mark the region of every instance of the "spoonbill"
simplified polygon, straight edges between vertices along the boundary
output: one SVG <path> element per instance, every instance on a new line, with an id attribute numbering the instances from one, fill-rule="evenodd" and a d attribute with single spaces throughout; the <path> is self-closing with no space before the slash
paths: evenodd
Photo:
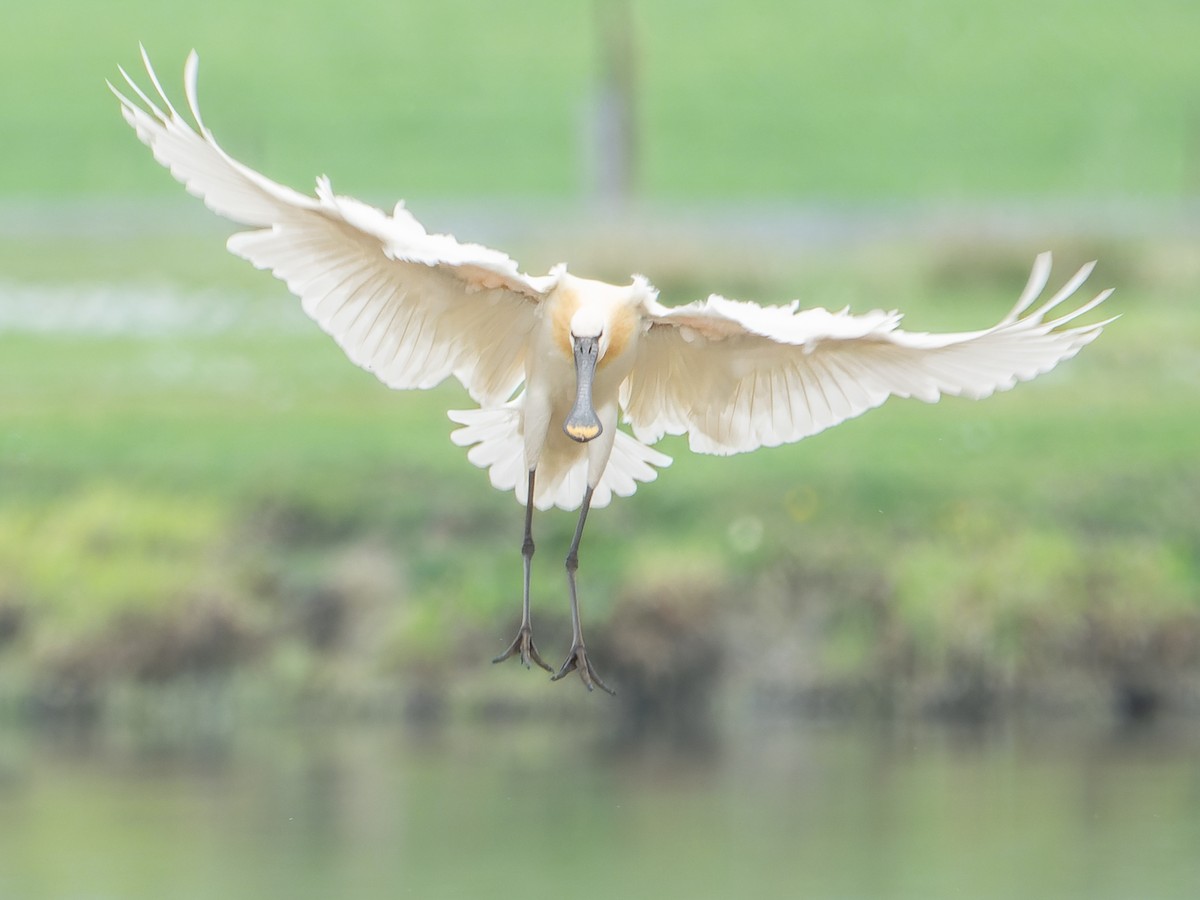
<path id="1" fill-rule="evenodd" d="M 1086 265 L 1044 304 L 1030 311 L 1049 279 L 1050 254 L 1037 256 L 1028 283 L 1010 313 L 990 329 L 933 335 L 899 330 L 900 313 L 879 311 L 858 315 L 790 305 L 765 307 L 716 295 L 672 309 L 657 302 L 657 291 L 640 275 L 621 286 L 575 276 L 562 263 L 541 277 L 524 274 L 505 253 L 425 230 L 400 201 L 390 214 L 335 191 L 322 175 L 311 197 L 281 185 L 226 155 L 200 117 L 196 89 L 198 58 L 194 50 L 187 58 L 183 77 L 190 122 L 170 103 L 143 47 L 141 57 L 158 99 L 153 99 L 121 68 L 133 98 L 111 85 L 125 119 L 158 161 L 214 212 L 255 230 L 234 233 L 227 249 L 283 281 L 309 314 L 357 364 L 394 389 L 431 388 L 453 375 L 479 407 L 447 414 L 460 427 L 449 436 L 501 491 L 512 490 L 524 509 L 522 605 L 517 635 L 495 663 L 515 656 L 550 671 L 555 681 L 576 670 L 587 688 L 609 691 L 586 654 L 577 590 L 578 552 L 588 513 L 656 478 L 671 459 L 649 446 L 668 434 L 686 434 L 693 452 L 728 455 L 800 440 L 878 406 L 892 395 L 934 402 L 943 394 L 982 398 L 1048 371 L 1096 338 L 1109 321 L 1067 326 L 1108 298 L 1109 290 L 1056 319 L 1046 317 L 1082 285 L 1094 264 Z M 555 507 L 580 511 L 565 562 L 572 624 L 572 646 L 557 672 L 543 660 L 532 639 L 530 600 L 533 511 Z"/>

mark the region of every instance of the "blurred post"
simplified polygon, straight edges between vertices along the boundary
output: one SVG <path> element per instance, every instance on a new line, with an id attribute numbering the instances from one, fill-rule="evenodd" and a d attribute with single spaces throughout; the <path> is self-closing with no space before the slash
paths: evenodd
<path id="1" fill-rule="evenodd" d="M 598 41 L 598 77 L 588 111 L 587 136 L 588 189 L 593 200 L 604 207 L 621 208 L 632 198 L 635 189 L 637 139 L 636 116 L 636 53 L 630 0 L 595 0 L 594 7 Z"/>

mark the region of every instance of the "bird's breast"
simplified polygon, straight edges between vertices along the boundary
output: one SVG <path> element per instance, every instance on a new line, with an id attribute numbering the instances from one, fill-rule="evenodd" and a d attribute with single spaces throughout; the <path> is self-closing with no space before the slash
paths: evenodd
<path id="1" fill-rule="evenodd" d="M 554 292 L 548 302 L 548 314 L 546 321 L 551 343 L 564 358 L 570 360 L 573 355 L 570 325 L 572 318 L 583 302 L 577 290 L 561 284 Z"/>
<path id="2" fill-rule="evenodd" d="M 610 317 L 607 332 L 608 343 L 605 355 L 598 361 L 598 369 L 603 369 L 616 362 L 623 362 L 628 354 L 632 354 L 635 335 L 637 336 L 641 318 L 629 307 L 618 307 Z"/>

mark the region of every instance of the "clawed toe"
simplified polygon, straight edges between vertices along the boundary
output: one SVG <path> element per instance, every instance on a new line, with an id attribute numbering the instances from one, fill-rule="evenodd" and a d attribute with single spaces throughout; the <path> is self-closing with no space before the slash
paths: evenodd
<path id="1" fill-rule="evenodd" d="M 609 694 L 615 696 L 615 692 L 602 681 L 591 664 L 587 656 L 585 646 L 580 642 L 574 644 L 562 666 L 557 673 L 552 676 L 552 680 L 559 680 L 572 671 L 577 671 L 588 690 L 592 691 L 594 687 L 598 687 Z"/>
<path id="2" fill-rule="evenodd" d="M 534 663 L 552 674 L 552 680 L 560 680 L 572 671 L 578 671 L 581 679 L 589 691 L 597 687 L 613 696 L 616 692 L 608 687 L 598 675 L 587 656 L 586 649 L 582 643 L 575 644 L 557 673 L 542 658 L 533 642 L 530 629 L 522 625 L 513 641 L 503 653 L 493 659 L 493 663 L 500 663 L 516 655 L 527 669 Z"/>
<path id="3" fill-rule="evenodd" d="M 514 640 L 505 652 L 493 659 L 493 663 L 499 663 L 515 655 L 519 655 L 520 661 L 527 669 L 531 667 L 531 661 L 535 663 L 548 672 L 553 672 L 553 668 L 542 659 L 532 640 L 531 631 L 528 626 L 521 626 Z"/>

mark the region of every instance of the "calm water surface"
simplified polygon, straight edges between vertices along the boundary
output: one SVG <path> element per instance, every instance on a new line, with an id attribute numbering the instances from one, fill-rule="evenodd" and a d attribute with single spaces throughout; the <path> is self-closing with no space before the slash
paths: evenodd
<path id="1" fill-rule="evenodd" d="M 659 744 L 614 748 L 599 728 L 535 723 L 437 728 L 335 726 L 249 732 L 197 740 L 141 741 L 110 735 L 85 737 L 0 731 L 0 898 L 117 900 L 512 896 L 516 897 L 1143 898 L 1200 898 L 1200 739 L 1192 732 L 1122 735 L 1098 726 L 979 734 L 944 728 L 888 728 L 787 722 L 743 727 L 682 749 Z"/>

